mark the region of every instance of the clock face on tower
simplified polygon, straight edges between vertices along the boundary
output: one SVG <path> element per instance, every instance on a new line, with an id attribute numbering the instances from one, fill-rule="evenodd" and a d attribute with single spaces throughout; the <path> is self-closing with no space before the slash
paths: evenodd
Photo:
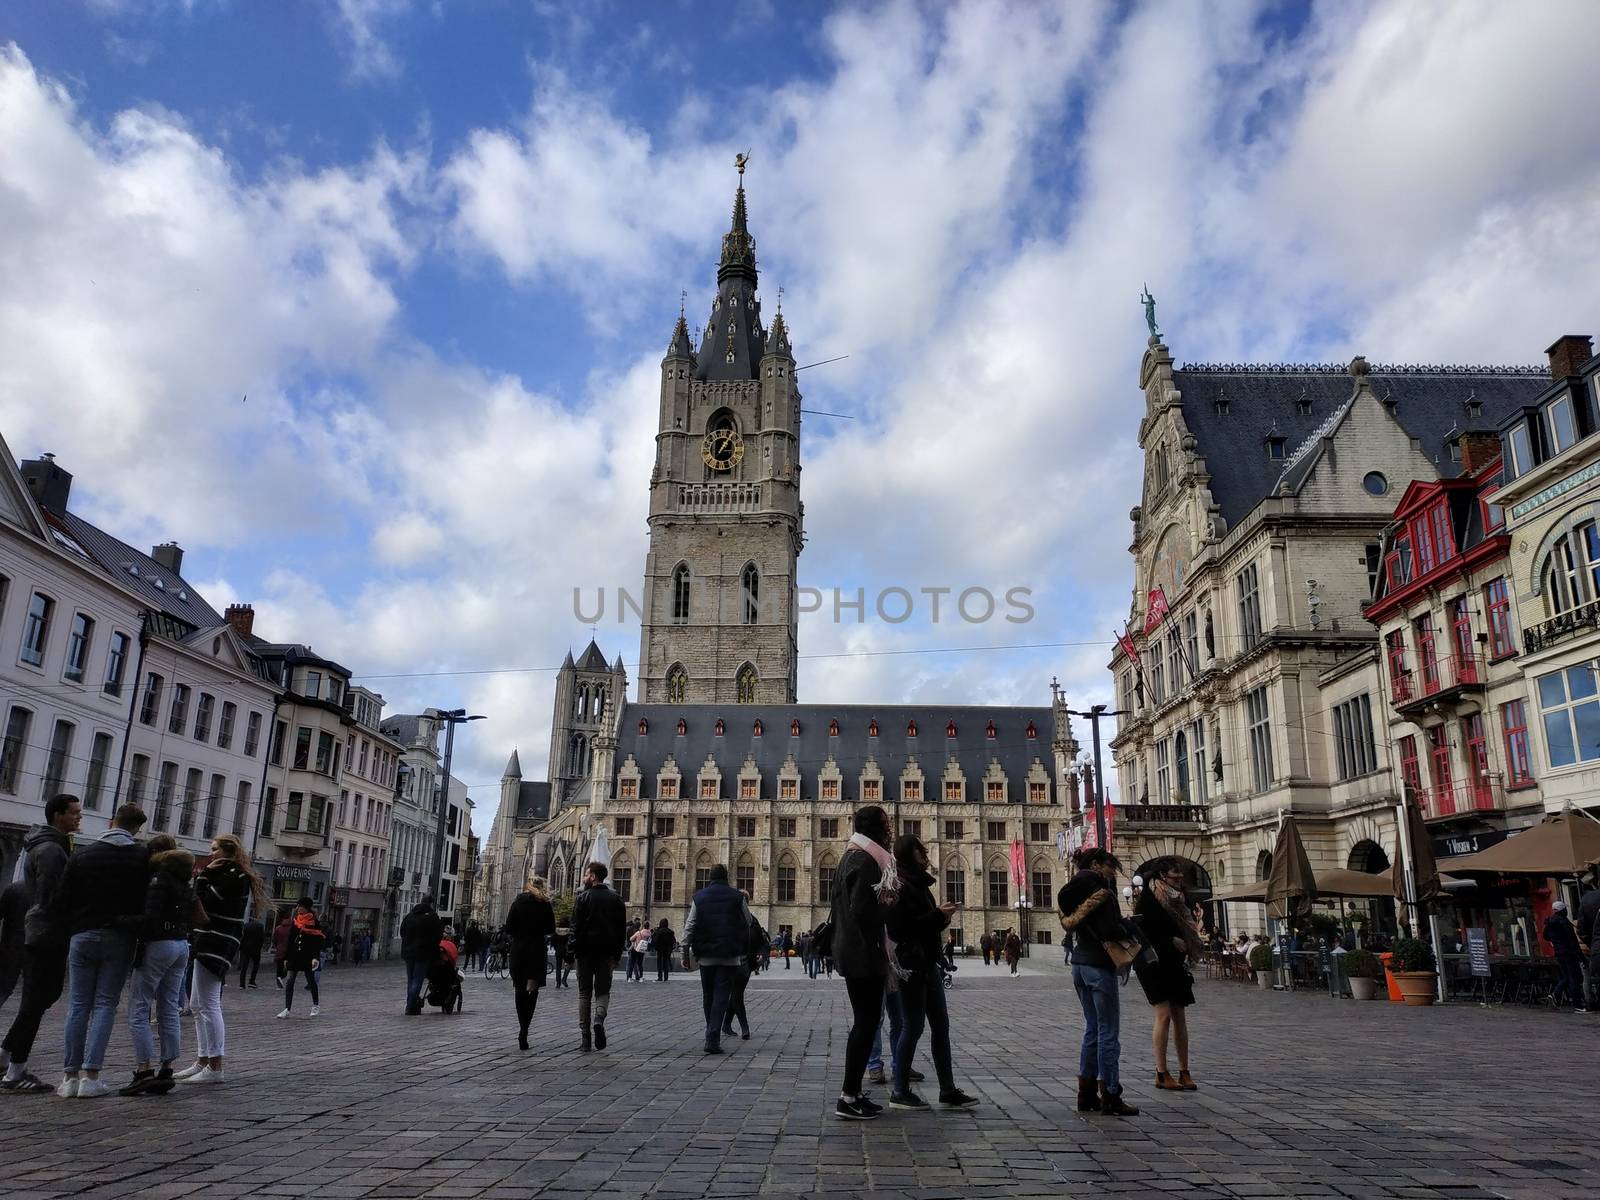
<path id="1" fill-rule="evenodd" d="M 702 457 L 707 467 L 714 471 L 725 472 L 732 470 L 743 459 L 744 445 L 737 430 L 729 423 L 720 423 L 706 433 L 702 446 Z"/>

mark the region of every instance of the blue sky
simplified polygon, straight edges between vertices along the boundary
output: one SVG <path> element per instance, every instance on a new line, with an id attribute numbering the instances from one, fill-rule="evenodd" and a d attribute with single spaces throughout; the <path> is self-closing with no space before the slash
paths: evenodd
<path id="1" fill-rule="evenodd" d="M 492 784 L 513 745 L 536 772 L 548 739 L 549 673 L 502 670 L 552 665 L 589 635 L 571 614 L 571 588 L 639 588 L 658 361 L 684 288 L 692 325 L 705 315 L 739 150 L 753 151 L 748 197 L 769 320 L 780 286 L 800 361 L 850 356 L 803 376 L 807 407 L 856 417 L 806 421 L 807 535 L 800 581 L 819 588 L 1030 587 L 1037 616 L 1028 625 L 803 621 L 802 699 L 1042 702 L 1053 674 L 1085 703 L 1108 693 L 1105 641 L 1129 603 L 1128 508 L 1139 499 L 1139 287 L 1149 282 L 1178 359 L 1533 362 L 1556 333 L 1596 330 L 1600 233 L 1600 100 L 1586 52 L 1600 32 L 1600 7 L 1585 3 L 1145 4 L 585 4 L 384 0 L 261 4 L 222 0 L 23 0 L 0 12 L 0 430 L 19 456 L 50 450 L 76 475 L 75 507 L 131 541 L 179 540 L 212 602 L 253 601 L 264 633 L 309 641 L 375 682 L 396 709 L 464 703 L 492 717 L 474 730 L 457 775 Z M 606 652 L 636 658 L 636 626 L 601 628 Z"/>

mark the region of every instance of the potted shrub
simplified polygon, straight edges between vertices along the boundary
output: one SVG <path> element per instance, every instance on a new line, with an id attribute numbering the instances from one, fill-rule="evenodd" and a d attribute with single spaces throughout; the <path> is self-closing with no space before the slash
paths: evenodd
<path id="1" fill-rule="evenodd" d="M 1407 1005 L 1426 1006 L 1434 1003 L 1436 996 L 1436 961 L 1431 947 L 1425 941 L 1415 938 L 1401 938 L 1394 943 L 1389 969 Z"/>
<path id="2" fill-rule="evenodd" d="M 1262 943 L 1252 947 L 1248 956 L 1248 962 L 1261 989 L 1270 989 L 1272 985 L 1273 952 L 1271 945 Z"/>
<path id="3" fill-rule="evenodd" d="M 1353 949 L 1341 956 L 1341 964 L 1350 986 L 1352 997 L 1357 1000 L 1374 1000 L 1377 995 L 1378 984 L 1383 976 L 1383 967 L 1376 955 L 1366 949 Z"/>

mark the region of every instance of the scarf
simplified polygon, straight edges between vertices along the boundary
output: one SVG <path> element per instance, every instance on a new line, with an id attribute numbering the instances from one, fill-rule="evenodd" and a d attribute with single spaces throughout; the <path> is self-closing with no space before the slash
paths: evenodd
<path id="1" fill-rule="evenodd" d="M 1147 885 L 1180 930 L 1186 944 L 1185 955 L 1190 962 L 1197 961 L 1201 956 L 1203 946 L 1195 929 L 1191 913 L 1181 890 L 1173 888 L 1162 880 L 1158 879 Z"/>
<path id="2" fill-rule="evenodd" d="M 314 913 L 302 911 L 296 913 L 293 919 L 295 929 L 305 932 L 314 932 L 320 935 L 322 933 Z"/>
<path id="3" fill-rule="evenodd" d="M 881 870 L 880 881 L 873 886 L 880 905 L 884 907 L 893 906 L 899 898 L 900 878 L 897 863 L 890 851 L 861 833 L 853 833 L 848 843 L 869 855 Z M 899 981 L 910 977 L 911 972 L 899 966 L 895 942 L 884 928 L 883 943 L 889 967 L 888 991 L 897 991 Z"/>

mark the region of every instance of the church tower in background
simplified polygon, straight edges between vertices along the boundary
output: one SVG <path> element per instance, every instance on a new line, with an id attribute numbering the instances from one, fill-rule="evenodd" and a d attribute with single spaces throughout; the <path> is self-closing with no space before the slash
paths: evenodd
<path id="1" fill-rule="evenodd" d="M 645 702 L 793 703 L 797 697 L 796 561 L 803 544 L 799 449 L 800 396 L 794 381 L 794 360 L 780 308 L 768 330 L 762 323 L 754 240 L 748 231 L 742 157 L 731 227 L 723 239 L 716 294 L 697 353 L 681 311 L 663 362 L 656 454 L 651 479 L 648 553 L 645 566 L 639 696 Z"/>

